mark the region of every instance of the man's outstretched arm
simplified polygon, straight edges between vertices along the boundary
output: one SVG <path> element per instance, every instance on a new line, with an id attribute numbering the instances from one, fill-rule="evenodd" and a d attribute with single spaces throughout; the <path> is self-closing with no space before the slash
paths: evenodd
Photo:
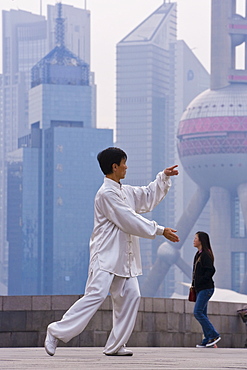
<path id="1" fill-rule="evenodd" d="M 138 214 L 130 207 L 114 192 L 108 191 L 102 195 L 100 199 L 98 200 L 100 204 L 100 208 L 103 212 L 106 218 L 125 233 L 141 237 L 150 239 L 154 239 L 158 235 L 163 235 L 168 238 L 172 241 L 177 241 L 178 236 L 174 234 L 175 230 L 158 225 L 155 221 L 151 221 L 145 218 Z"/>
<path id="2" fill-rule="evenodd" d="M 152 211 L 165 197 L 171 185 L 170 177 L 178 175 L 179 173 L 178 168 L 177 170 L 178 165 L 174 165 L 165 169 L 157 174 L 156 179 L 146 186 L 139 186 L 141 187 L 136 186 L 130 187 L 132 188 L 133 196 L 135 200 L 135 211 L 140 214 Z"/>

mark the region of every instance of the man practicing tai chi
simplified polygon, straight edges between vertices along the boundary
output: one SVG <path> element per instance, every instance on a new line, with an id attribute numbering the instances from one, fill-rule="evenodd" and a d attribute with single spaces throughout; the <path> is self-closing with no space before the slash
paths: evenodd
<path id="1" fill-rule="evenodd" d="M 45 342 L 45 348 L 47 353 L 53 357 L 59 340 L 66 343 L 82 332 L 92 317 L 104 301 L 110 291 L 113 307 L 113 326 L 103 352 L 106 355 L 130 356 L 134 353 L 125 347 L 134 327 L 140 300 L 140 291 L 137 276 L 142 274 L 139 241 L 139 237 L 153 239 L 158 235 L 162 235 L 172 242 L 179 242 L 179 237 L 175 234 L 176 230 L 158 225 L 155 221 L 150 221 L 139 214 L 151 211 L 160 203 L 167 193 L 171 185 L 170 176 L 178 175 L 177 165 L 167 168 L 156 176 L 156 179 L 147 186 L 140 187 L 120 184 L 120 180 L 125 178 L 127 167 L 126 163 L 127 157 L 126 153 L 119 148 L 111 147 L 99 153 L 97 157 L 102 171 L 105 175 L 104 182 L 95 197 L 94 214 L 94 227 L 90 242 L 90 256 L 89 273 L 84 296 L 74 303 L 59 321 L 51 323 L 48 327 Z"/>

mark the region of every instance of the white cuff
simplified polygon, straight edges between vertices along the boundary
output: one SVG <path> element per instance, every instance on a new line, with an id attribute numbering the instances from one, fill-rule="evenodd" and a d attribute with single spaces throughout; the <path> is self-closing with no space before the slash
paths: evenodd
<path id="1" fill-rule="evenodd" d="M 163 182 L 167 182 L 170 178 L 170 176 L 167 176 L 163 170 L 162 173 L 162 177 L 161 177 Z"/>
<path id="2" fill-rule="evenodd" d="M 164 231 L 165 228 L 163 226 L 157 225 L 156 235 L 163 235 Z"/>

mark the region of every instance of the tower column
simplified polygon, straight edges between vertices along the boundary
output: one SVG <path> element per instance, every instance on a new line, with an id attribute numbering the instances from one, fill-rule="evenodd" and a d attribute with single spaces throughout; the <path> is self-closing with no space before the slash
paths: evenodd
<path id="1" fill-rule="evenodd" d="M 231 286 L 231 253 L 229 248 L 226 247 L 230 245 L 231 231 L 231 211 L 230 192 L 224 188 L 218 187 L 211 187 L 210 192 L 210 234 L 213 252 L 215 257 L 215 261 L 216 273 L 214 277 L 214 280 L 216 284 L 216 287 L 221 288 L 229 289 Z"/>
<path id="2" fill-rule="evenodd" d="M 241 208 L 243 215 L 246 229 L 247 227 L 247 183 L 243 183 L 245 184 L 240 184 L 237 189 L 239 200 L 240 200 Z"/>
<path id="3" fill-rule="evenodd" d="M 233 3 L 232 0 L 224 0 L 224 6 L 222 6 L 222 0 L 212 0 L 211 31 L 211 88 L 212 90 L 224 87 L 228 85 L 228 72 L 230 67 L 232 67 L 232 59 L 231 40 L 229 35 L 226 31 L 228 28 L 229 18 L 231 15 L 231 11 Z"/>

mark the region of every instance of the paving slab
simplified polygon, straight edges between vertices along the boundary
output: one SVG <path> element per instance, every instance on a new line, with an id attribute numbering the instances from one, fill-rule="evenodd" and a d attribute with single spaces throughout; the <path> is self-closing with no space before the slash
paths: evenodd
<path id="1" fill-rule="evenodd" d="M 106 356 L 102 354 L 103 348 L 99 347 L 79 347 L 74 348 L 68 347 L 58 347 L 55 356 L 51 356 L 47 355 L 43 348 L 0 348 L 0 369 L 9 369 L 13 370 L 18 369 L 35 369 L 40 370 L 61 369 L 72 370 L 76 369 L 95 370 L 146 370 L 167 369 L 171 370 L 194 369 L 214 370 L 219 369 L 247 369 L 247 349 L 243 348 L 206 348 L 200 349 L 194 348 L 154 347 L 139 347 L 131 348 L 135 355 L 126 357 L 114 356 Z"/>

